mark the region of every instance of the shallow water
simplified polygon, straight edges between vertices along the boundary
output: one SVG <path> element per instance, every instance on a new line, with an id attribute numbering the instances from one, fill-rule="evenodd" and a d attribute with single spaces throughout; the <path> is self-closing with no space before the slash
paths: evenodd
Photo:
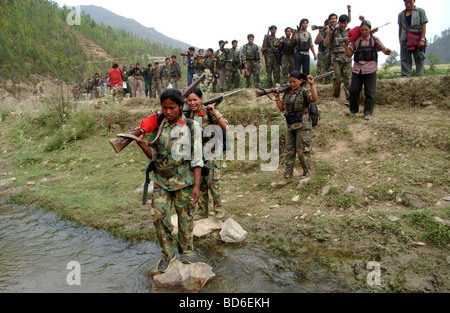
<path id="1" fill-rule="evenodd" d="M 0 203 L 0 292 L 68 292 L 158 292 L 151 278 L 146 274 L 160 259 L 160 248 L 156 243 L 148 242 L 134 243 L 116 238 L 105 231 L 79 225 L 69 221 L 64 221 L 53 212 L 49 212 L 29 206 L 19 205 L 10 202 L 6 197 Z M 293 261 L 262 250 L 246 247 L 235 247 L 231 245 L 219 245 L 213 248 L 198 251 L 198 256 L 202 261 L 211 265 L 216 276 L 203 288 L 202 292 L 260 293 L 301 292 L 345 292 L 337 280 L 318 264 L 310 261 L 306 268 L 298 270 Z M 73 260 L 79 263 L 80 285 L 69 285 L 67 277 L 71 282 L 75 268 L 66 266 Z"/>

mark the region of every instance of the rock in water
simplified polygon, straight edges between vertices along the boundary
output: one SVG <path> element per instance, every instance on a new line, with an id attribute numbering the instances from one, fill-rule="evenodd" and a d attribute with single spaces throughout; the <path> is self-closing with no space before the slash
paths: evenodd
<path id="1" fill-rule="evenodd" d="M 194 221 L 194 226 L 193 233 L 195 237 L 202 237 L 210 234 L 217 230 L 221 229 L 223 225 L 222 221 L 216 218 L 210 217 L 211 218 L 207 218 Z M 178 234 L 178 216 L 175 214 L 171 216 L 171 223 L 174 227 L 172 234 L 174 235 Z"/>
<path id="2" fill-rule="evenodd" d="M 223 225 L 222 229 L 219 234 L 222 240 L 223 241 L 229 243 L 235 243 L 242 242 L 247 236 L 247 231 L 246 231 L 236 222 L 231 218 L 228 218 Z"/>
<path id="3" fill-rule="evenodd" d="M 209 217 L 211 218 L 206 218 L 194 221 L 194 228 L 193 233 L 195 237 L 202 237 L 208 235 L 217 230 L 221 229 L 223 225 L 222 221 L 216 218 L 213 218 Z"/>
<path id="4" fill-rule="evenodd" d="M 157 289 L 174 289 L 179 291 L 196 292 L 200 291 L 203 286 L 216 276 L 212 271 L 212 267 L 205 263 L 200 262 L 189 264 L 184 264 L 177 260 L 174 260 L 166 273 L 161 273 L 156 270 L 156 265 L 149 273 L 153 278 Z"/>

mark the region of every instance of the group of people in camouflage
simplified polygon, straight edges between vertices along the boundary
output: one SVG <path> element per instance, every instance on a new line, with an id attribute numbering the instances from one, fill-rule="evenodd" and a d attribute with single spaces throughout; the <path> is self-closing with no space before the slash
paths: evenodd
<path id="1" fill-rule="evenodd" d="M 259 48 L 254 42 L 254 34 L 248 34 L 248 41 L 239 53 L 237 49 L 237 41 L 233 39 L 231 48 L 226 48 L 227 41 L 219 41 L 219 50 L 208 49 L 205 56 L 203 49 L 195 53 L 193 46 L 183 57 L 183 62 L 188 68 L 188 86 L 204 72 L 206 77 L 200 86 L 184 97 L 178 89 L 181 75 L 175 56 L 165 60 L 165 64 L 161 69 L 156 62 L 155 67 L 146 69 L 152 78 L 153 88 L 160 96 L 162 115 L 153 114 L 145 119 L 133 130 L 140 130 L 141 134 L 136 142 L 145 154 L 155 165 L 152 179 L 154 186 L 151 206 L 157 237 L 162 249 L 162 257 L 158 265 L 159 272 L 166 272 L 176 256 L 174 247 L 178 249 L 181 262 L 189 264 L 194 261 L 193 234 L 193 220 L 211 216 L 223 217 L 225 213 L 221 205 L 219 156 L 215 154 L 207 159 L 204 154 L 205 137 L 203 132 L 210 126 L 216 126 L 215 131 L 205 139 L 220 137 L 223 141 L 223 132 L 227 130 L 228 122 L 213 105 L 203 106 L 203 92 L 218 92 L 217 84 L 222 91 L 239 87 L 241 70 L 245 70 L 246 86 L 251 87 L 251 77 L 253 77 L 255 88 L 260 88 L 261 57 Z M 276 38 L 277 27 L 272 25 L 264 39 L 261 51 L 264 56 L 268 76 L 267 81 L 269 88 L 281 82 L 289 84 L 289 88 L 282 92 L 276 87 L 273 92 L 278 110 L 284 114 L 287 125 L 285 148 L 285 166 L 284 179 L 277 185 L 282 186 L 291 183 L 297 154 L 303 170 L 302 178 L 310 175 L 309 155 L 312 149 L 312 129 L 311 106 L 319 100 L 314 77 L 309 74 L 309 50 L 318 62 L 318 74 L 334 69 L 333 85 L 334 99 L 339 100 L 341 83 L 345 86 L 346 103 L 350 108 L 350 116 L 354 116 L 359 110 L 359 95 L 364 85 L 366 91 L 365 118 L 369 120 L 373 110 L 376 83 L 377 57 L 379 50 L 389 56 L 391 50 L 386 48 L 377 37 L 373 36 L 370 22 L 361 17 L 362 25 L 351 30 L 347 27 L 351 19 L 351 7 L 348 5 L 348 13 L 340 16 L 331 13 L 313 43 L 311 35 L 307 31 L 309 20 L 302 19 L 298 29 L 286 28 L 284 37 Z M 399 17 L 400 28 L 409 19 L 409 25 L 417 24 L 417 18 L 423 18 L 424 12 L 415 13 L 414 0 L 404 0 L 406 9 Z M 178 236 L 173 235 L 170 213 L 172 204 L 178 217 Z M 208 209 L 208 192 L 212 193 L 214 209 Z M 188 113 L 182 111 L 186 100 L 190 109 Z M 143 141 L 145 134 L 150 134 L 151 143 Z M 314 49 L 314 43 L 319 45 L 318 55 Z M 220 78 L 224 79 L 225 85 L 220 84 Z M 399 38 L 403 38 L 402 27 Z M 221 145 L 218 154 L 223 153 Z M 352 68 L 352 56 L 355 62 Z"/>

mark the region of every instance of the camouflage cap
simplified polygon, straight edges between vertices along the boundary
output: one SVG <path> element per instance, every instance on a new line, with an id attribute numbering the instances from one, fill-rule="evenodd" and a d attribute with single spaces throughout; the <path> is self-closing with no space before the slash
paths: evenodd
<path id="1" fill-rule="evenodd" d="M 272 25 L 272 27 L 271 25 L 269 29 L 276 29 L 278 28 L 274 25 Z"/>

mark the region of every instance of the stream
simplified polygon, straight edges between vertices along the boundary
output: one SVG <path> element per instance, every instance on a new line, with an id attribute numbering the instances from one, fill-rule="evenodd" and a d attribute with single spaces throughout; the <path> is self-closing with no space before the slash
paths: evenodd
<path id="1" fill-rule="evenodd" d="M 0 195 L 0 292 L 38 293 L 45 292 L 72 293 L 110 292 L 131 293 L 150 293 L 159 292 L 147 273 L 160 259 L 160 249 L 157 243 L 147 241 L 135 243 L 117 238 L 104 231 L 62 220 L 56 213 L 29 206 L 12 203 L 6 195 Z M 211 293 L 311 293 L 346 292 L 338 280 L 323 266 L 311 260 L 305 268 L 298 269 L 293 260 L 261 249 L 251 248 L 246 245 L 237 247 L 223 244 L 209 249 L 196 250 L 199 259 L 210 265 L 216 275 L 201 291 Z M 70 284 L 75 269 L 79 271 L 79 284 Z M 72 267 L 70 262 L 77 262 L 78 268 Z"/>

